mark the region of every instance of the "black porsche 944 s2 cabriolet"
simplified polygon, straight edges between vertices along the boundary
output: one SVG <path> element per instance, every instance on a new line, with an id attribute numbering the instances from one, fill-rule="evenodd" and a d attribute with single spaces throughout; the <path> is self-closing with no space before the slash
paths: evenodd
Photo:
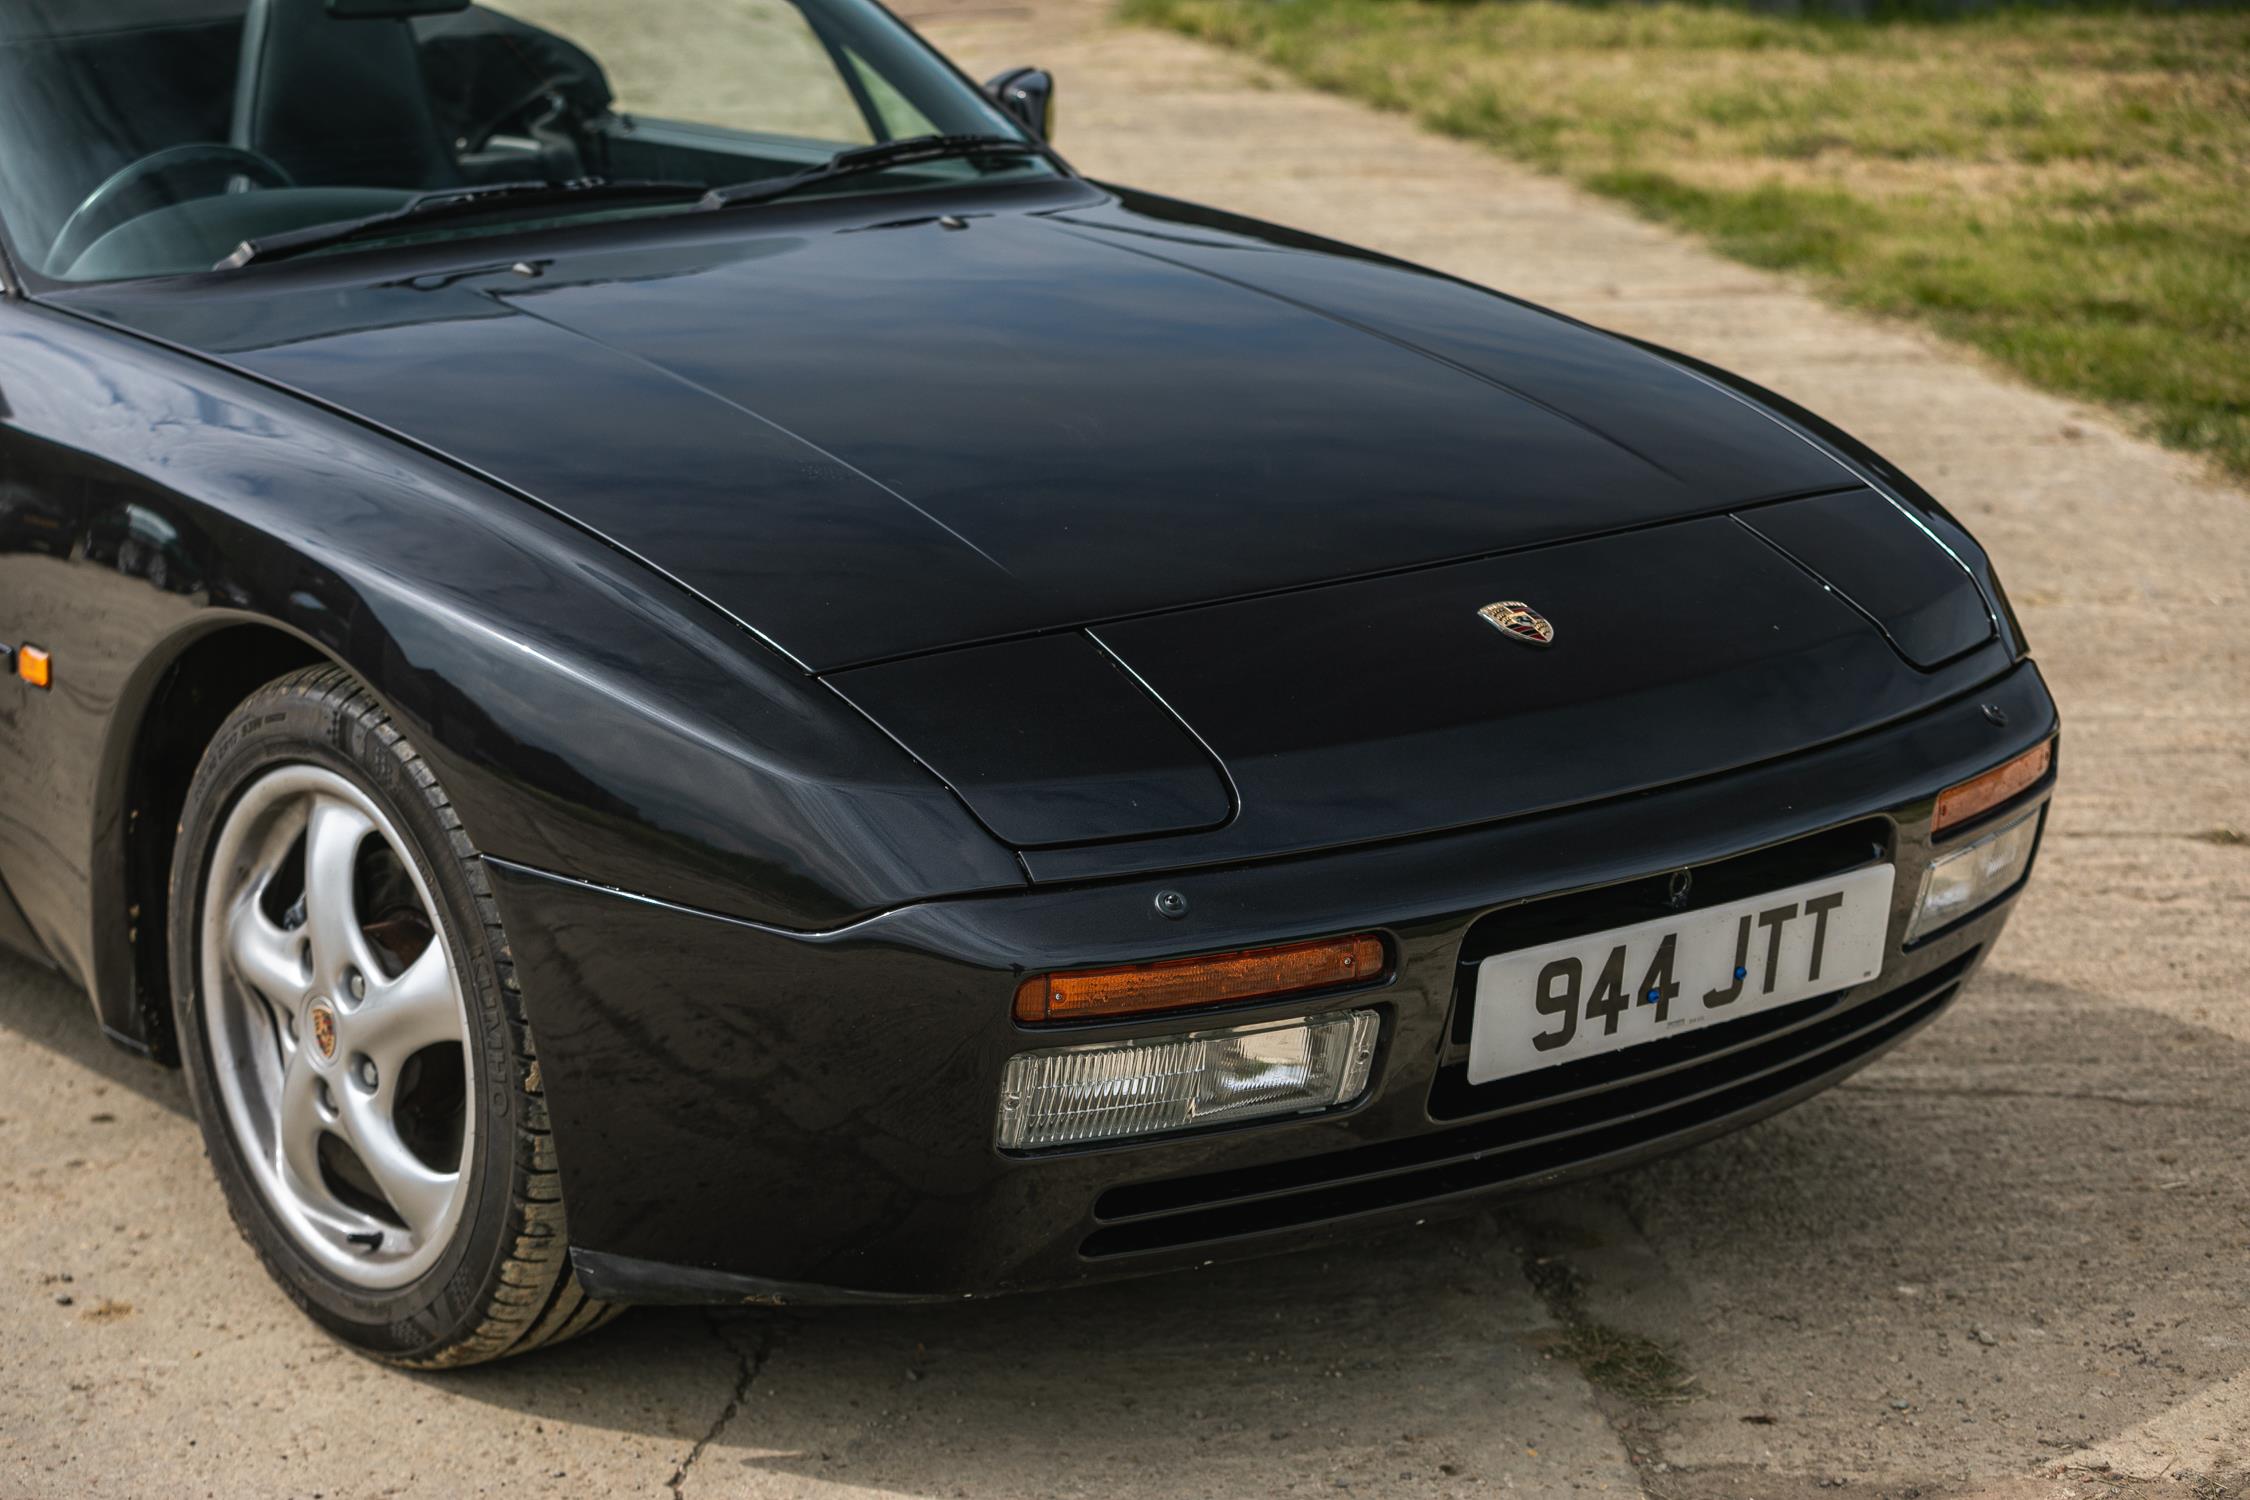
<path id="1" fill-rule="evenodd" d="M 116 1044 L 183 1069 L 230 1210 L 287 1293 L 344 1341 L 402 1363 L 456 1363 L 537 1347 L 633 1303 L 885 1301 L 1051 1286 L 1287 1247 L 1630 1163 L 1737 1127 L 1830 1085 L 1938 1015 L 1993 943 L 2029 870 L 2054 776 L 2057 715 L 1982 549 L 1930 495 L 1839 430 L 1730 374 L 1378 255 L 1080 177 L 1051 148 L 1053 80 L 1028 68 L 975 87 L 871 0 L 15 0 L 0 9 L 0 939 L 82 983 Z"/>

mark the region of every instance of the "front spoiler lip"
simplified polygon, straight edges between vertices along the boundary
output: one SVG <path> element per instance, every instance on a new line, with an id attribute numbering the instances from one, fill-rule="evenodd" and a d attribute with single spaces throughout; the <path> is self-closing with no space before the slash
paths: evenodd
<path id="1" fill-rule="evenodd" d="M 584 1293 L 599 1301 L 639 1306 L 909 1306 L 964 1300 L 977 1294 L 898 1293 L 860 1290 L 773 1279 L 739 1273 L 662 1262 L 573 1247 L 570 1251 L 572 1268 Z"/>

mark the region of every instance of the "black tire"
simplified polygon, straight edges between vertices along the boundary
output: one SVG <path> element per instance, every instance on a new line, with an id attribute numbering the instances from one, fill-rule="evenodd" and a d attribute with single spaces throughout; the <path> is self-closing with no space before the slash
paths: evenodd
<path id="1" fill-rule="evenodd" d="M 622 1310 L 586 1297 L 570 1268 L 564 1204 L 534 1047 L 506 938 L 483 863 L 433 772 L 372 696 L 347 671 L 325 666 L 287 674 L 252 694 L 223 724 L 204 756 L 186 797 L 170 879 L 170 958 L 182 1063 L 209 1157 L 235 1222 L 279 1285 L 308 1315 L 347 1345 L 388 1362 L 418 1368 L 461 1366 L 525 1352 L 595 1329 Z M 466 1108 L 476 1110 L 464 1208 L 441 1257 L 416 1279 L 393 1290 L 375 1291 L 338 1279 L 304 1251 L 244 1165 L 243 1150 L 218 1094 L 201 990 L 202 910 L 214 840 L 237 796 L 261 774 L 288 763 L 307 763 L 345 777 L 387 812 L 440 910 L 438 940 L 449 944 L 468 1010 L 478 1086 L 467 1090 Z"/>

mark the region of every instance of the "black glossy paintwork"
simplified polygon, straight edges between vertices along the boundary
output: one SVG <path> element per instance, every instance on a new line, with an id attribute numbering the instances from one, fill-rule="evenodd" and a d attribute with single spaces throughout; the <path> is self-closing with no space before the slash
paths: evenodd
<path id="1" fill-rule="evenodd" d="M 2048 733 L 2054 716 L 1982 550 L 1929 496 L 1819 420 L 1728 376 L 1394 262 L 1224 215 L 1066 181 L 431 244 L 211 276 L 0 297 L 0 636 L 55 650 L 55 691 L 0 681 L 0 874 L 35 945 L 88 985 L 118 1038 L 160 1046 L 164 995 L 137 985 L 161 922 L 163 808 L 140 805 L 170 683 L 211 659 L 337 661 L 365 680 L 427 756 L 492 867 L 526 987 L 579 1243 L 597 1252 L 867 1290 L 980 1289 L 1085 1275 L 1071 1248 L 1101 1187 L 1422 1131 L 1460 934 L 1504 904 L 1711 860 L 1856 819 L 1886 817 L 1910 889 L 1934 792 Z M 1390 1026 L 1375 1097 L 1335 1118 L 1022 1163 L 992 1152 L 991 1118 L 1013 984 L 1025 969 L 1137 960 L 1372 927 L 1389 932 L 1403 967 L 1374 1002 Z M 1554 649 L 1521 647 L 1474 617 L 1497 598 L 1527 598 L 1558 620 Z M 1879 487 L 1898 525 L 1872 541 L 1915 585 L 1853 568 L 1881 515 L 1863 485 Z M 1961 622 L 1990 607 L 1991 640 L 1922 671 Z M 1160 874 L 1193 914 L 1171 923 L 1151 903 Z"/>
<path id="2" fill-rule="evenodd" d="M 1991 608 L 1975 589 L 1964 587 L 1966 568 L 1917 527 L 1900 526 L 1900 507 L 1874 491 L 1862 490 L 1759 507 L 1743 516 L 1743 522 L 1871 617 L 1907 661 L 1932 669 L 1994 639 L 1996 622 Z"/>
<path id="3" fill-rule="evenodd" d="M 1087 636 L 1058 633 L 921 657 L 836 674 L 828 679 L 836 690 L 920 757 L 1000 839 L 1019 848 L 1193 831 L 1225 824 L 1234 810 L 1230 789 L 1217 763 L 1171 712 Z"/>
<path id="4" fill-rule="evenodd" d="M 1760 409 L 1839 462 L 1912 514 L 1939 544 L 1970 571 L 1985 601 L 1995 609 L 2000 643 L 2012 659 L 2027 655 L 2031 647 L 1986 551 L 1949 510 L 1909 475 L 1843 429 L 1781 395 L 1711 363 L 1640 339 L 1630 342 L 1695 374 Z"/>
<path id="5" fill-rule="evenodd" d="M 72 302 L 305 392 L 491 473 L 665 569 L 817 670 L 982 639 L 1485 553 L 1853 482 L 1841 465 L 1745 404 L 1626 343 L 1425 272 L 1204 228 L 1197 241 L 1070 185 L 1025 191 L 952 231 L 927 218 L 885 225 L 883 203 L 767 229 L 555 254 L 536 278 L 508 272 L 360 287 L 312 267 L 191 297 L 105 289 L 69 294 Z M 549 442 L 559 405 L 569 407 L 573 442 Z"/>
<path id="6" fill-rule="evenodd" d="M 935 892 L 1021 885 L 1021 868 L 926 770 L 794 667 L 630 559 L 455 469 L 254 383 L 30 303 L 0 300 L 0 600 L 8 632 L 54 650 L 55 691 L 0 681 L 0 757 L 13 789 L 0 803 L 0 869 L 45 948 L 98 993 L 111 1024 L 137 1032 L 125 889 L 126 789 L 144 711 L 172 662 L 208 633 L 266 623 L 362 673 L 410 729 L 487 851 L 790 927 L 825 927 Z"/>
<path id="7" fill-rule="evenodd" d="M 1130 247 L 1146 256 L 1212 275 L 1425 353 L 1619 444 L 1697 495 L 1744 501 L 1831 487 L 1844 478 L 1833 458 L 1789 434 L 1755 406 L 1722 398 L 1669 360 L 1541 308 L 1397 260 L 1177 200 L 1126 191 L 1115 201 L 1055 216 L 1107 243 Z M 1575 494 L 1578 478 L 1564 471 L 1505 475 L 1510 492 L 1552 482 Z"/>
<path id="8" fill-rule="evenodd" d="M 1093 1266 L 1076 1253 L 1098 1195 L 1116 1185 L 1274 1162 L 1434 1131 L 1428 1096 L 1441 1060 L 1458 1060 L 1448 1027 L 1461 942 L 1470 929 L 1516 902 L 1686 867 L 1820 830 L 1880 819 L 1899 868 L 1884 985 L 1943 962 L 1996 934 L 2003 908 L 1907 955 L 1897 950 L 1929 850 L 1926 829 L 1935 791 L 2053 732 L 2053 704 L 2028 664 L 1985 690 L 2010 721 L 1995 727 L 1972 699 L 1774 767 L 1552 816 L 1318 857 L 907 908 L 838 934 L 810 937 L 760 932 L 510 869 L 496 885 L 529 994 L 546 997 L 537 1021 L 577 1245 L 597 1252 L 860 1292 L 927 1293 L 1002 1290 L 1210 1258 L 1222 1245 Z M 1385 932 L 1399 961 L 1396 979 L 1381 989 L 1320 1001 L 1312 1009 L 1380 1008 L 1387 1028 L 1372 1098 L 1348 1113 L 1142 1145 L 1009 1158 L 990 1146 L 1001 1068 L 1010 1052 L 1058 1040 L 1012 1024 L 1006 1002 L 1022 969 L 1097 964 L 1368 927 Z M 1150 1022 L 1073 1029 L 1068 1040 L 1103 1040 L 1167 1029 Z M 1304 1001 L 1254 1004 L 1228 1014 L 1243 1021 L 1305 1012 Z M 1190 917 L 1168 922 L 1150 900 L 1160 887 L 1186 895 Z"/>
<path id="9" fill-rule="evenodd" d="M 1126 847 L 1041 851 L 1028 856 L 1035 879 L 1068 879 L 1437 831 L 1561 807 L 1734 769 L 1872 730 L 2006 669 L 2000 652 L 1935 678 L 1903 662 L 1859 613 L 1730 518 L 1714 517 L 1439 568 L 1100 626 L 1098 636 L 1206 739 L 1239 784 L 1243 813 L 1226 828 L 1154 849 Z M 1493 600 L 1526 600 L 1555 622 L 1555 643 L 1540 649 L 1506 638 L 1476 613 Z M 1961 569 L 1913 532 L 1952 572 L 1961 592 L 1974 595 Z"/>

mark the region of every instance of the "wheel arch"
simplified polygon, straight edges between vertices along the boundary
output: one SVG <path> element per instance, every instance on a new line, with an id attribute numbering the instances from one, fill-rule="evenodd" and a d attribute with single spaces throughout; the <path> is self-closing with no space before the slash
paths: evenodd
<path id="1" fill-rule="evenodd" d="M 335 658 L 305 637 L 261 616 L 202 619 L 144 659 L 126 686 L 105 743 L 93 823 L 92 931 L 96 935 L 90 988 L 97 1017 L 111 1041 L 167 1065 L 178 1065 L 168 957 L 169 873 L 186 792 L 203 755 L 229 713 L 258 687 L 294 669 L 332 662 Z"/>

